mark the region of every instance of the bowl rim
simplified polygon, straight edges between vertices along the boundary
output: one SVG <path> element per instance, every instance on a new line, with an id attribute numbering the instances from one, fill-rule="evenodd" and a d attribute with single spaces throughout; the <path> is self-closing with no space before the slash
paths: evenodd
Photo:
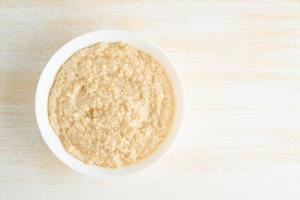
<path id="1" fill-rule="evenodd" d="M 37 123 L 41 134 L 44 141 L 52 153 L 68 167 L 78 172 L 89 176 L 105 178 L 110 178 L 133 174 L 140 172 L 150 167 L 164 156 L 175 142 L 179 135 L 183 121 L 185 109 L 185 96 L 182 81 L 179 73 L 174 64 L 164 51 L 157 45 L 151 41 L 135 33 L 123 30 L 105 29 L 91 32 L 78 36 L 66 43 L 54 53 L 45 66 L 41 74 L 37 85 L 35 99 L 35 111 Z M 51 88 L 57 72 L 65 61 L 78 50 L 101 41 L 111 42 L 118 41 L 124 41 L 149 54 L 161 63 L 167 73 L 172 85 L 175 97 L 175 110 L 173 122 L 168 136 L 158 148 L 146 158 L 128 166 L 115 169 L 111 169 L 93 165 L 90 166 L 77 159 L 72 156 L 65 150 L 58 137 L 51 127 L 48 118 L 48 102 L 49 92 Z"/>

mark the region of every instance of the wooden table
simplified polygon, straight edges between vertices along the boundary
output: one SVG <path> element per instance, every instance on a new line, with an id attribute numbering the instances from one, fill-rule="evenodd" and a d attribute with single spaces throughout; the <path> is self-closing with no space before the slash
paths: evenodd
<path id="1" fill-rule="evenodd" d="M 269 199 L 300 200 L 300 5 L 298 0 L 273 1 L 264 2 L 251 0 L 239 1 L 199 1 L 195 0 L 187 1 L 131 1 L 60 1 L 56 0 L 36 1 L 25 0 L 13 1 L 1 0 L 0 5 L 0 173 L 0 199 L 127 199 L 131 200 L 150 199 L 171 199 L 240 200 Z M 36 124 L 34 113 L 34 98 L 36 85 L 40 74 L 50 56 L 67 41 L 81 34 L 105 28 L 114 28 L 134 31 L 154 41 L 167 51 L 178 67 L 184 81 L 187 98 L 187 111 L 184 125 L 180 139 L 168 155 L 150 170 L 139 175 L 118 180 L 104 180 L 92 178 L 76 173 L 65 166 L 51 153 L 43 142 Z"/>

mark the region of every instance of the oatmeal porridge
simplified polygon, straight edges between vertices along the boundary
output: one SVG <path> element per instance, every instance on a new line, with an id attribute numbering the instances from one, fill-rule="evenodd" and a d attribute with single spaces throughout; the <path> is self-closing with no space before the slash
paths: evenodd
<path id="1" fill-rule="evenodd" d="M 64 147 L 71 155 L 87 164 L 96 165 L 108 168 L 116 168 L 132 164 L 154 152 L 169 134 L 175 111 L 175 100 L 172 86 L 166 73 L 161 65 L 151 56 L 124 42 L 117 42 L 111 43 L 101 42 L 80 50 L 73 54 L 61 67 L 56 76 L 49 95 L 48 110 L 50 125 L 58 136 Z"/>

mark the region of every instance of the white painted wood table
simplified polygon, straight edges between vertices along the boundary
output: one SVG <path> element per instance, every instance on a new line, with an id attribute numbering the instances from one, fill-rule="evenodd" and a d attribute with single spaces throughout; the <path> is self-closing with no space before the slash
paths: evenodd
<path id="1" fill-rule="evenodd" d="M 270 199 L 275 200 L 300 200 L 300 1 L 254 1 L 250 0 L 242 1 L 196 1 L 107 1 L 60 1 L 56 0 L 36 1 L 23 0 L 15 1 L 0 0 L 0 178 L 0 199 L 141 199 L 179 199 L 234 200 Z M 55 158 L 43 142 L 37 128 L 34 113 L 34 94 L 38 78 L 46 62 L 55 51 L 66 42 L 74 37 L 87 32 L 105 28 L 114 28 L 130 30 L 141 34 L 153 40 L 166 50 L 177 65 L 184 81 L 187 97 L 187 111 L 184 125 L 180 139 L 168 155 L 149 171 L 133 177 L 113 181 L 91 178 L 72 171 Z"/>

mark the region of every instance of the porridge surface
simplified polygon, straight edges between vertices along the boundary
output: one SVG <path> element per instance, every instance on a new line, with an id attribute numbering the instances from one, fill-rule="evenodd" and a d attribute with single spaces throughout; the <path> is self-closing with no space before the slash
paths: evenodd
<path id="1" fill-rule="evenodd" d="M 162 66 L 153 58 L 147 54 L 123 42 L 108 43 L 102 42 L 77 51 L 66 61 L 58 72 L 50 92 L 48 107 L 50 124 L 60 139 L 66 150 L 74 157 L 88 164 L 92 164 L 110 168 L 115 168 L 132 164 L 139 160 L 144 158 L 154 151 L 168 135 L 173 119 L 175 108 L 175 101 L 172 86 Z"/>

